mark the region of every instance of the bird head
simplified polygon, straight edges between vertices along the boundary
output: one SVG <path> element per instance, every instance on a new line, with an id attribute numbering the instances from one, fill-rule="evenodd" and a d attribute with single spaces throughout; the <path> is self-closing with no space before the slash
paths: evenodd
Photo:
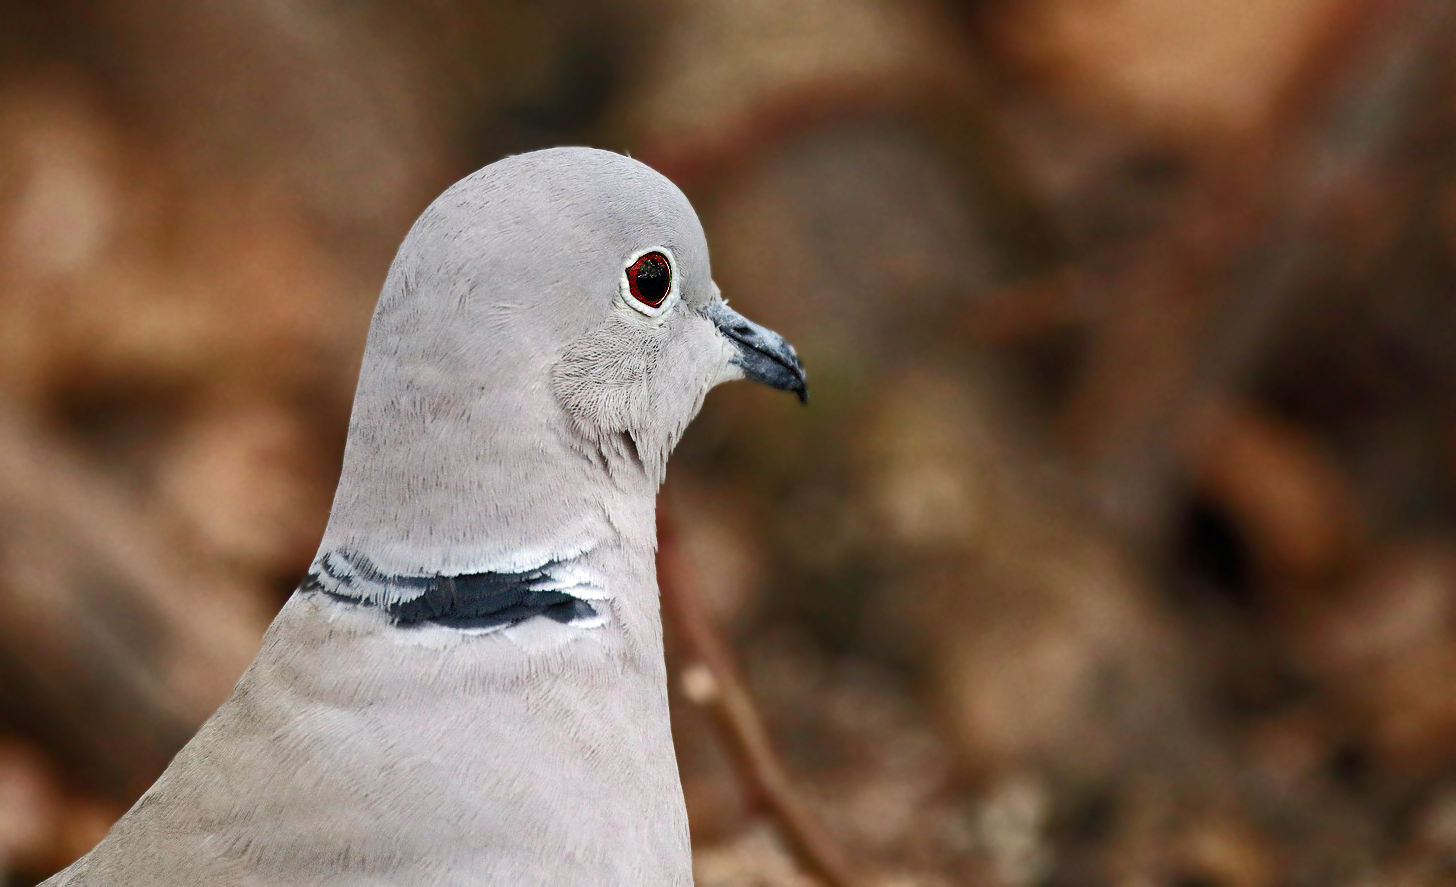
<path id="1" fill-rule="evenodd" d="M 668 456 L 712 387 L 742 377 L 806 396 L 805 370 L 785 339 L 730 309 L 713 281 L 703 227 L 682 191 L 648 166 L 619 154 L 570 147 L 530 153 L 495 162 L 452 186 L 430 205 L 411 229 L 394 260 L 371 323 L 339 489 L 324 543 L 370 548 L 393 569 L 478 569 L 492 557 L 524 562 L 523 549 L 558 558 L 562 547 L 587 546 L 611 501 L 651 499 L 662 479 Z"/>

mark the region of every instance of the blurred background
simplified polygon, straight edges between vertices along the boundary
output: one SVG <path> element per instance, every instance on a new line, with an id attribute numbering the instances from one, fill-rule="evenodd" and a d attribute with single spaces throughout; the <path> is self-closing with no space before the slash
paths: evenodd
<path id="1" fill-rule="evenodd" d="M 800 792 L 870 883 L 899 887 L 1429 885 L 1456 883 L 1456 14 L 1444 0 L 567 0 L 482 2 L 0 1 L 0 884 L 31 885 L 90 848 L 228 692 L 312 556 L 330 505 L 366 325 L 393 251 L 417 213 L 451 181 L 505 154 L 563 143 L 630 151 L 680 183 L 705 220 L 718 281 L 736 306 L 795 341 L 812 374 L 812 407 L 745 385 L 716 391 L 679 451 L 662 498 L 705 605 L 731 645 Z M 703 711 L 675 698 L 675 725 L 703 887 L 808 885 Z"/>

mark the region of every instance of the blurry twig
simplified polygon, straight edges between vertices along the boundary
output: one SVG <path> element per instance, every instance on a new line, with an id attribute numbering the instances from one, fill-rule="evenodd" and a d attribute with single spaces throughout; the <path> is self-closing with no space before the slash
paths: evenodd
<path id="1" fill-rule="evenodd" d="M 1067 266 L 1055 272 L 1019 282 L 991 293 L 988 297 L 973 300 L 958 318 L 959 326 L 977 341 L 995 344 L 1017 343 L 1044 334 L 1052 329 L 1087 324 L 1092 312 L 1086 298 L 1090 274 L 1080 266 Z"/>
<path id="2" fill-rule="evenodd" d="M 831 887 L 853 887 L 858 883 L 842 849 L 831 838 L 797 792 L 776 750 L 748 689 L 702 601 L 695 572 L 678 542 L 670 511 L 665 507 L 659 521 L 659 583 L 664 617 L 688 653 L 683 675 L 689 697 L 711 713 L 750 787 L 777 820 L 782 833 L 801 866 Z"/>
<path id="3" fill-rule="evenodd" d="M 1432 75 L 1451 38 L 1451 10 L 1444 0 L 1411 0 L 1403 3 L 1363 2 L 1311 51 L 1310 60 L 1280 106 L 1286 116 L 1280 125 L 1223 154 L 1208 170 L 1193 206 L 1167 235 L 1159 238 L 1147 261 L 1127 268 L 1118 280 L 1103 284 L 1126 292 L 1094 340 L 1086 374 L 1066 416 L 1070 438 L 1094 466 L 1104 492 L 1117 494 L 1116 515 L 1135 539 L 1147 542 L 1163 521 L 1182 437 L 1203 403 L 1242 383 L 1325 264 L 1359 244 L 1359 199 L 1393 147 L 1419 123 L 1417 110 L 1432 99 Z"/>
<path id="4" fill-rule="evenodd" d="M 242 583 L 190 547 L 183 532 L 70 451 L 16 404 L 0 397 L 0 661 L 0 702 L 28 713 L 23 728 L 47 743 L 74 771 L 105 786 L 118 797 L 130 796 L 144 788 L 221 699 L 254 653 L 268 616 Z"/>

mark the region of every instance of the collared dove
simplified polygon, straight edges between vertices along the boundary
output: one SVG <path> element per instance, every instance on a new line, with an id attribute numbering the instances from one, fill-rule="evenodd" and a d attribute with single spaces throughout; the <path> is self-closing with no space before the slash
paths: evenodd
<path id="1" fill-rule="evenodd" d="M 711 278 L 704 232 L 685 195 L 649 166 L 610 152 L 572 148 L 529 153 L 493 163 L 455 184 L 426 209 L 405 239 L 387 276 L 370 328 L 336 498 L 312 571 L 279 614 L 233 694 L 95 850 L 47 882 L 54 887 L 196 887 L 200 885 L 612 885 L 650 887 L 692 884 L 686 812 L 672 744 L 655 564 L 655 500 L 669 454 L 713 385 L 742 377 L 805 395 L 803 366 L 785 339 L 730 310 Z"/>

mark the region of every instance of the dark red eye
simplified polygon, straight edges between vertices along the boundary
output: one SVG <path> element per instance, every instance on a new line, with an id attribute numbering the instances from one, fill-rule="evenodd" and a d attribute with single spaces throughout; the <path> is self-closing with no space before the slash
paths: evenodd
<path id="1" fill-rule="evenodd" d="M 626 271 L 631 294 L 639 301 L 653 308 L 660 306 L 670 291 L 672 271 L 667 258 L 660 252 L 649 252 L 637 259 Z"/>

